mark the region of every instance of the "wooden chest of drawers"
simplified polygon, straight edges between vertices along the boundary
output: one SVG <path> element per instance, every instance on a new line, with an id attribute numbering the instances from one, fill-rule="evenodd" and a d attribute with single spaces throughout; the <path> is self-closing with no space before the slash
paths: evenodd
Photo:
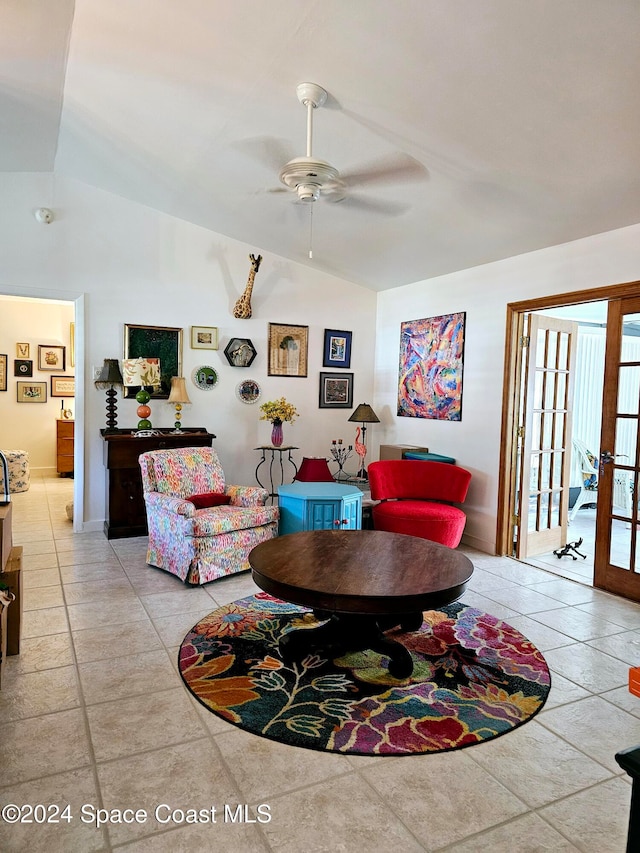
<path id="1" fill-rule="evenodd" d="M 74 421 L 58 419 L 56 422 L 57 426 L 57 447 L 56 454 L 58 474 L 64 474 L 73 473 L 74 469 Z"/>

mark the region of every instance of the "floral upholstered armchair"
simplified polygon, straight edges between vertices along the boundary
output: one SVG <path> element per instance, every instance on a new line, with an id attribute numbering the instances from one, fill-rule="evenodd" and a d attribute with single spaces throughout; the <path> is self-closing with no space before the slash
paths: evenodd
<path id="1" fill-rule="evenodd" d="M 266 506 L 268 491 L 256 486 L 225 485 L 224 473 L 215 450 L 209 447 L 192 447 L 142 453 L 139 458 L 149 531 L 147 563 L 176 575 L 189 584 L 203 584 L 221 577 L 249 569 L 248 555 L 254 546 L 277 535 L 279 511 L 277 506 Z"/>

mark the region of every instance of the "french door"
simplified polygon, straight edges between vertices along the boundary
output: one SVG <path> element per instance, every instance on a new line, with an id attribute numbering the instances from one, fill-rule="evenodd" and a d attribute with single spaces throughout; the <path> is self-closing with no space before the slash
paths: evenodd
<path id="1" fill-rule="evenodd" d="M 518 430 L 519 479 L 517 491 L 516 534 L 516 557 L 520 559 L 551 551 L 566 544 L 570 477 L 573 394 L 578 323 L 535 314 L 528 316 L 528 330 L 522 341 L 524 347 L 522 392 L 520 402 L 520 426 Z"/>
<path id="2" fill-rule="evenodd" d="M 640 551 L 638 514 L 640 458 L 640 346 L 633 346 L 634 336 L 623 336 L 623 329 L 640 330 L 640 297 L 629 297 L 610 300 L 608 310 L 598 487 L 594 576 L 594 586 L 618 594 L 635 601 L 640 601 Z"/>

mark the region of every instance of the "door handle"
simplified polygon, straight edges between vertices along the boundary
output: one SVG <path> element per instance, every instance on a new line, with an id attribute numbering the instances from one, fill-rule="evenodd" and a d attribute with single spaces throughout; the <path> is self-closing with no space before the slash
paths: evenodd
<path id="1" fill-rule="evenodd" d="M 614 462 L 615 456 L 609 451 L 602 451 L 600 454 L 600 476 L 603 476 L 604 472 L 604 465 Z"/>

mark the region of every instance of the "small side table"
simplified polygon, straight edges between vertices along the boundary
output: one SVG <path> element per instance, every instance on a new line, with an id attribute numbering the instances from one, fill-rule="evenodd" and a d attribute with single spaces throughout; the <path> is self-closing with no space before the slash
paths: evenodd
<path id="1" fill-rule="evenodd" d="M 280 512 L 279 535 L 312 530 L 361 530 L 363 492 L 355 487 L 336 483 L 320 482 L 295 482 L 289 485 L 283 485 L 278 488 Z"/>
<path id="2" fill-rule="evenodd" d="M 290 463 L 293 468 L 293 475 L 291 479 L 293 481 L 297 473 L 298 468 L 291 454 L 292 451 L 300 448 L 293 446 L 284 446 L 277 447 L 273 445 L 262 445 L 253 449 L 261 452 L 261 457 L 255 471 L 255 476 L 256 480 L 260 486 L 268 491 L 269 495 L 273 502 L 278 495 L 274 478 L 274 468 L 277 479 L 279 473 L 279 485 L 285 483 L 285 474 L 284 467 L 285 463 Z M 267 463 L 267 457 L 270 453 L 268 468 L 269 483 L 268 486 L 260 480 L 260 474 L 267 474 L 267 468 L 260 472 L 260 467 Z M 279 456 L 276 460 L 276 452 Z"/>

